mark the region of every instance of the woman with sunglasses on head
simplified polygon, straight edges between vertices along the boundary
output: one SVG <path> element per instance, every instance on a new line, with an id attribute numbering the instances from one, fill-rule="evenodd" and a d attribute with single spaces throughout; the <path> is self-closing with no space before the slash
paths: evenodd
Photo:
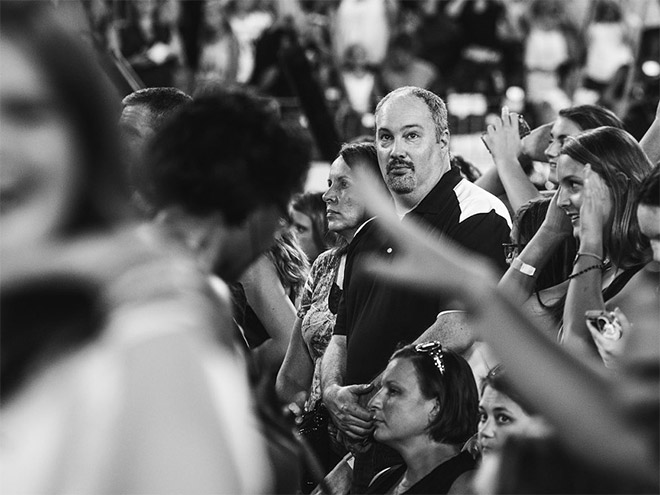
<path id="1" fill-rule="evenodd" d="M 370 401 L 368 406 L 374 417 L 374 438 L 396 450 L 404 460 L 405 464 L 391 467 L 378 474 L 372 481 L 366 493 L 422 494 L 464 493 L 468 487 L 475 461 L 467 451 L 460 451 L 463 444 L 475 433 L 478 402 L 478 394 L 472 371 L 466 361 L 454 352 L 443 349 L 438 341 L 414 345 L 408 345 L 394 352 L 381 378 L 381 388 Z"/>

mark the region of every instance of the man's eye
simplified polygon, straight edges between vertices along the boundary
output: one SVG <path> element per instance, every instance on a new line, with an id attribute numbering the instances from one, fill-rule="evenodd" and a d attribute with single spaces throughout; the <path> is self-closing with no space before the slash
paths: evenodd
<path id="1" fill-rule="evenodd" d="M 416 139 L 420 136 L 417 133 L 413 132 L 411 133 L 409 133 L 406 137 L 409 139 Z"/>

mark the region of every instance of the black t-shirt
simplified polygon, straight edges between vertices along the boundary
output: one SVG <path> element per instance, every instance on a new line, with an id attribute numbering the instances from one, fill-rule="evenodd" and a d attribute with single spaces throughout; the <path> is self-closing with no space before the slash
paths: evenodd
<path id="1" fill-rule="evenodd" d="M 439 312 L 450 307 L 450 301 L 433 294 L 427 294 L 377 280 L 359 271 L 364 258 L 374 254 L 386 257 L 395 255 L 392 244 L 380 230 L 376 222 L 370 221 L 356 235 L 348 248 L 344 281 L 344 294 L 340 302 L 334 334 L 347 336 L 346 384 L 368 383 L 384 369 L 390 356 L 400 342 L 411 343 L 433 324 Z M 506 266 L 502 244 L 509 240 L 510 222 L 505 206 L 493 196 L 461 177 L 455 168 L 445 174 L 434 188 L 406 218 L 415 217 L 431 230 L 441 233 L 459 244 L 488 258 L 504 271 Z"/>

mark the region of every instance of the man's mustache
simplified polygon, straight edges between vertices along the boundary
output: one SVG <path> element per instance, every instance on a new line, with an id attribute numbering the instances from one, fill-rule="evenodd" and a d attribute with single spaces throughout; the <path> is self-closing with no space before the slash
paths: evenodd
<path id="1" fill-rule="evenodd" d="M 388 161 L 387 168 L 387 172 L 389 172 L 394 168 L 399 168 L 404 167 L 412 169 L 414 169 L 414 165 L 412 163 L 408 162 L 405 160 L 397 158 L 393 158 Z"/>

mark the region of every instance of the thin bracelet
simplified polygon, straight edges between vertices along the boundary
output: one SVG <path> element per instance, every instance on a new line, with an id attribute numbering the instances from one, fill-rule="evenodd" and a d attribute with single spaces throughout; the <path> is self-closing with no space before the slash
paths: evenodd
<path id="1" fill-rule="evenodd" d="M 596 269 L 601 269 L 601 270 L 605 268 L 605 265 L 601 263 L 602 264 L 593 265 L 586 268 L 576 273 L 572 274 L 568 277 L 568 281 L 569 280 L 573 279 L 583 274 Z"/>
<path id="2" fill-rule="evenodd" d="M 575 257 L 574 264 L 578 261 L 579 257 L 582 256 L 591 257 L 597 260 L 601 263 L 605 262 L 604 261 L 602 257 L 594 253 L 586 252 L 578 252 Z"/>

